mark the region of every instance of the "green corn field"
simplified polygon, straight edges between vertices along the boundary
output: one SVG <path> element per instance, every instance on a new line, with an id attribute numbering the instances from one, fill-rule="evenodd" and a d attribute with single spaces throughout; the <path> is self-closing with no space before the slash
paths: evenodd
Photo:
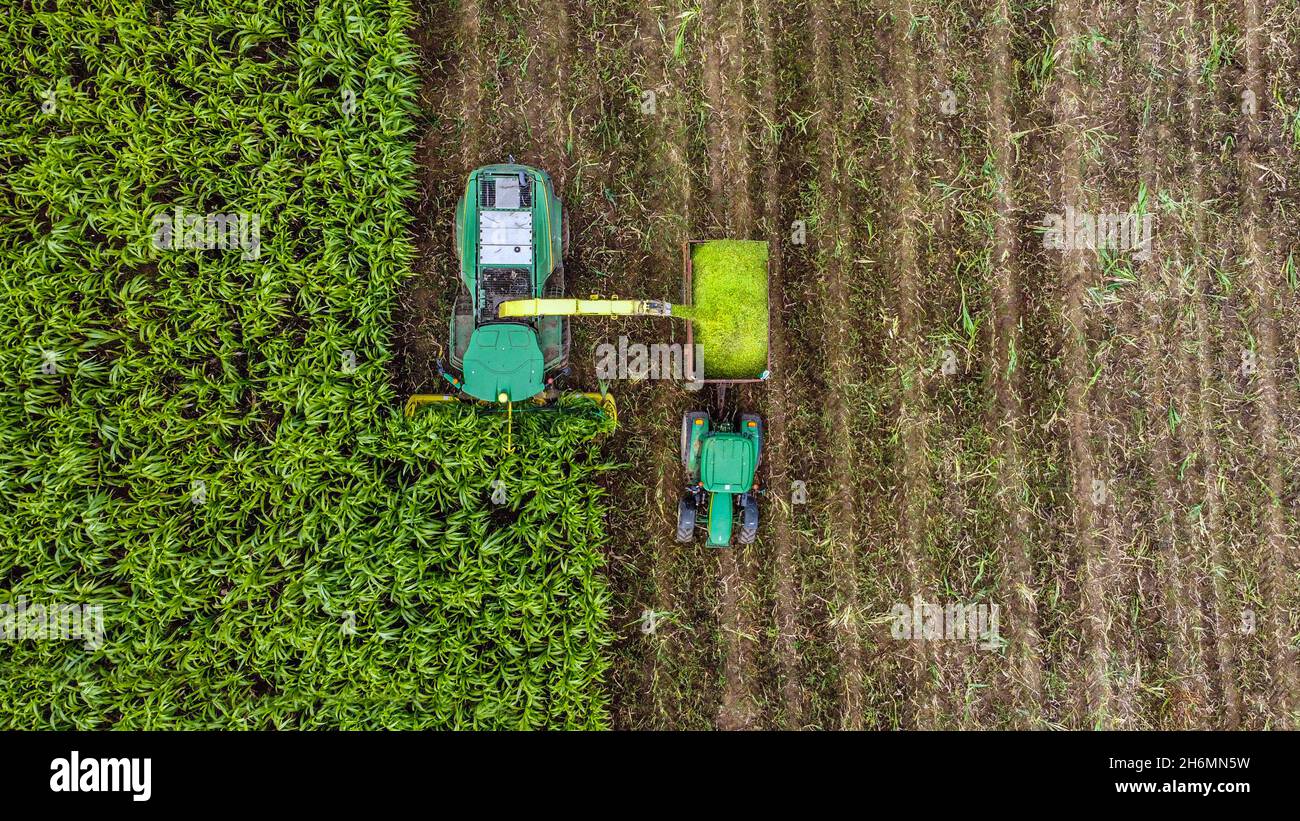
<path id="1" fill-rule="evenodd" d="M 395 290 L 409 273 L 414 111 L 410 9 L 400 0 L 264 3 L 242 0 L 157 4 L 105 0 L 44 11 L 8 10 L 0 25 L 0 359 L 0 603 L 82 603 L 102 608 L 103 641 L 0 641 L 0 728 L 591 727 L 604 725 L 608 594 L 598 573 L 605 503 L 594 476 L 606 468 L 593 443 L 609 423 L 576 415 L 520 414 L 508 420 L 457 406 L 405 421 L 390 381 L 390 316 Z M 221 236 L 185 215 L 231 214 Z"/>

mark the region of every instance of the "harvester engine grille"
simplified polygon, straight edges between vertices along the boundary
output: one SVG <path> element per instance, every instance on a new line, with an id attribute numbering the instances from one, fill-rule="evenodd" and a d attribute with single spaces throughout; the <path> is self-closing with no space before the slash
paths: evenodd
<path id="1" fill-rule="evenodd" d="M 530 208 L 532 204 L 531 190 L 532 186 L 531 179 L 525 176 L 521 179 L 519 175 L 498 175 L 480 177 L 480 207 L 505 209 Z"/>
<path id="2" fill-rule="evenodd" d="M 526 268 L 482 268 L 480 274 L 480 286 L 482 293 L 481 309 L 478 319 L 479 324 L 498 320 L 498 308 L 501 302 L 513 299 L 529 298 L 533 296 L 530 270 Z"/>

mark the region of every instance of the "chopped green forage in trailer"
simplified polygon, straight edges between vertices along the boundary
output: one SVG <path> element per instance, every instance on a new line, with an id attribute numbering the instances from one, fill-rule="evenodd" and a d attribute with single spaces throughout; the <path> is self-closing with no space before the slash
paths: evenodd
<path id="1" fill-rule="evenodd" d="M 695 244 L 692 249 L 693 309 L 684 313 L 675 305 L 674 315 L 693 318 L 697 335 L 696 340 L 702 347 L 704 373 L 707 378 L 738 379 L 759 377 L 768 367 L 768 342 L 767 243 L 759 241 L 718 240 Z"/>

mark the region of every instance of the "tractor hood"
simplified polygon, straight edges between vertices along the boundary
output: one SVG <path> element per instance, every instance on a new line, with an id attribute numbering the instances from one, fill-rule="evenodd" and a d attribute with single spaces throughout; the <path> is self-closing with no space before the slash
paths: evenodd
<path id="1" fill-rule="evenodd" d="M 701 451 L 701 480 L 706 491 L 713 493 L 740 493 L 748 491 L 753 483 L 757 459 L 757 444 L 751 436 L 741 434 L 723 433 L 709 436 L 704 442 Z"/>
<path id="2" fill-rule="evenodd" d="M 499 401 L 503 393 L 509 401 L 523 401 L 541 393 L 545 387 L 543 380 L 544 368 L 543 358 L 535 330 L 528 325 L 513 323 L 490 323 L 474 330 L 464 357 L 463 391 L 475 398 L 487 401 Z"/>

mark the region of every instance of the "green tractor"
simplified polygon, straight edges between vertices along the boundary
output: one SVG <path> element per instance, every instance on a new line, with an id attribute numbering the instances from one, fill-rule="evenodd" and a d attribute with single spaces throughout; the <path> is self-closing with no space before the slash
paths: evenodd
<path id="1" fill-rule="evenodd" d="M 762 442 L 762 421 L 756 414 L 740 414 L 738 423 L 730 421 L 715 422 L 707 412 L 690 412 L 683 416 L 681 438 L 681 460 L 687 474 L 687 493 L 680 502 L 678 511 L 677 542 L 690 542 L 694 540 L 699 511 L 707 505 L 707 544 L 712 547 L 727 547 L 731 542 L 736 509 L 740 509 L 741 529 L 738 538 L 740 544 L 753 543 L 759 527 L 758 492 L 755 477 L 760 458 Z"/>

